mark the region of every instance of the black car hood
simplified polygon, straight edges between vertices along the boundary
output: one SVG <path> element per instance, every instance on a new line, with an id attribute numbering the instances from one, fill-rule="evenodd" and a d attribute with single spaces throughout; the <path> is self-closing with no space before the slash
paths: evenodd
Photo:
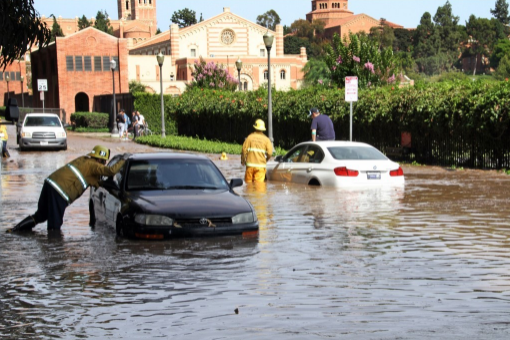
<path id="1" fill-rule="evenodd" d="M 252 211 L 250 204 L 243 198 L 228 191 L 190 190 L 165 190 L 163 191 L 147 191 L 131 192 L 127 193 L 128 201 L 138 206 L 143 212 L 148 213 L 167 215 L 179 218 L 210 216 L 231 216 Z"/>

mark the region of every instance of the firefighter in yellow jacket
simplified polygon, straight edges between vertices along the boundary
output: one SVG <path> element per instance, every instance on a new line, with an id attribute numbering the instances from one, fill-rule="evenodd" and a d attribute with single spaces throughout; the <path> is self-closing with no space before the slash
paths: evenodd
<path id="1" fill-rule="evenodd" d="M 243 144 L 241 159 L 241 164 L 246 166 L 245 178 L 245 182 L 264 182 L 266 171 L 266 162 L 270 159 L 273 152 L 273 147 L 271 142 L 267 136 L 262 132 L 266 130 L 264 120 L 257 119 L 254 126 L 256 131 L 252 133 L 248 136 Z"/>
<path id="2" fill-rule="evenodd" d="M 29 231 L 38 224 L 47 221 L 47 226 L 48 230 L 60 230 L 63 223 L 63 218 L 66 207 L 71 204 L 82 195 L 89 186 L 98 187 L 101 176 L 112 176 L 116 174 L 124 164 L 130 154 L 124 154 L 123 160 L 110 167 L 105 165 L 110 155 L 110 150 L 103 146 L 97 144 L 89 154 L 80 157 L 74 160 L 52 173 L 45 181 L 38 202 L 38 209 L 35 214 L 27 217 L 19 223 L 13 228 L 8 230 L 8 232 L 16 232 Z"/>
<path id="3" fill-rule="evenodd" d="M 2 154 L 2 156 L 0 157 L 6 158 L 10 157 L 9 153 L 7 150 L 7 144 L 8 136 L 6 128 L 6 126 L 2 124 L 0 124 L 0 147 Z"/>

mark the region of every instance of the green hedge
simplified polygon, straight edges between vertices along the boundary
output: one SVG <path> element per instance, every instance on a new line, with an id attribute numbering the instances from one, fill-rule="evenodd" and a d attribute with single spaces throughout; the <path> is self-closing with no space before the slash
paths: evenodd
<path id="1" fill-rule="evenodd" d="M 74 129 L 80 128 L 103 129 L 108 126 L 109 122 L 109 113 L 87 112 L 76 112 L 71 115 L 70 120 L 72 125 Z"/>
<path id="2" fill-rule="evenodd" d="M 436 163 L 440 159 L 453 164 L 484 167 L 499 167 L 509 162 L 510 135 L 509 131 L 510 115 L 510 82 L 453 81 L 436 83 L 423 83 L 410 87 L 387 86 L 359 91 L 359 100 L 353 104 L 353 140 L 362 141 L 372 144 L 381 149 L 400 146 L 400 134 L 405 131 L 411 133 L 413 150 L 418 155 L 415 159 L 423 162 Z M 267 123 L 267 90 L 262 89 L 249 92 L 231 92 L 201 89 L 194 89 L 177 97 L 165 96 L 165 115 L 167 130 L 170 124 L 175 124 L 179 135 L 229 143 L 241 144 L 246 136 L 253 131 L 254 120 L 261 117 Z M 344 90 L 316 87 L 300 90 L 292 90 L 287 92 L 273 91 L 272 115 L 274 144 L 286 150 L 299 142 L 310 139 L 310 120 L 307 116 L 310 107 L 317 107 L 332 118 L 338 140 L 349 140 L 349 126 L 350 104 L 344 100 Z M 156 95 L 135 95 L 135 105 L 146 117 L 153 131 L 158 132 L 160 125 L 160 97 Z"/>
<path id="3" fill-rule="evenodd" d="M 161 96 L 157 94 L 143 93 L 139 92 L 133 94 L 134 100 L 134 108 L 143 115 L 149 127 L 153 133 L 161 134 Z M 174 112 L 172 103 L 175 99 L 171 96 L 166 95 L 164 98 L 165 122 L 165 135 L 176 135 L 177 133 L 175 112 Z"/>

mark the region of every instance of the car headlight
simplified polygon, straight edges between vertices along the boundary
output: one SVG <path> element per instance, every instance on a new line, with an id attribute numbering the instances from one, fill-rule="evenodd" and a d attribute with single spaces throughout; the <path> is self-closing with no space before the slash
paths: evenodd
<path id="1" fill-rule="evenodd" d="M 64 132 L 60 132 L 56 133 L 57 138 L 66 138 L 66 133 Z"/>
<path id="2" fill-rule="evenodd" d="M 254 216 L 255 215 L 251 212 L 247 213 L 244 213 L 236 215 L 232 217 L 232 223 L 235 224 L 248 223 L 252 223 L 255 221 Z"/>
<path id="3" fill-rule="evenodd" d="M 143 225 L 162 226 L 169 226 L 173 225 L 173 219 L 166 216 L 159 215 L 141 214 L 137 214 L 134 220 L 138 223 Z"/>
<path id="4" fill-rule="evenodd" d="M 30 132 L 22 132 L 21 135 L 23 138 L 30 138 L 32 137 L 32 133 Z"/>

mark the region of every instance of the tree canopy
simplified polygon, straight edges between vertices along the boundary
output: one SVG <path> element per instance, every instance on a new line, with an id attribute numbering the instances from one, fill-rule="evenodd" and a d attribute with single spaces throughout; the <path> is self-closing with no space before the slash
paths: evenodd
<path id="1" fill-rule="evenodd" d="M 340 38 L 338 34 L 334 35 L 332 43 L 324 46 L 325 52 L 324 59 L 331 73 L 331 79 L 334 84 L 338 86 L 345 86 L 345 76 L 357 76 L 360 89 L 394 82 L 396 79 L 395 74 L 398 73 L 392 49 L 388 48 L 380 50 L 377 43 L 365 34 L 356 34 L 350 33 L 348 37 Z"/>
<path id="2" fill-rule="evenodd" d="M 110 21 L 108 15 L 106 11 L 102 12 L 103 11 L 98 11 L 95 22 L 94 27 L 99 30 L 108 34 L 113 35 L 113 28 L 110 24 Z"/>
<path id="3" fill-rule="evenodd" d="M 496 0 L 495 7 L 495 8 L 490 10 L 491 14 L 499 21 L 503 24 L 505 25 L 509 24 L 510 20 L 509 12 L 508 8 L 509 6 L 506 0 Z"/>
<path id="4" fill-rule="evenodd" d="M 42 47 L 48 44 L 51 38 L 51 32 L 43 21 L 41 21 L 39 14 L 35 9 L 33 4 L 35 0 L 2 0 L 0 3 L 0 15 L 1 19 L 0 34 L 0 67 L 4 69 L 8 65 L 24 56 L 26 52 L 30 50 L 34 44 L 38 44 Z"/>
<path id="5" fill-rule="evenodd" d="M 268 11 L 261 15 L 257 16 L 256 21 L 256 23 L 269 29 L 274 30 L 276 29 L 276 25 L 280 24 L 281 20 L 277 12 L 272 9 Z"/>
<path id="6" fill-rule="evenodd" d="M 174 12 L 171 18 L 171 22 L 178 25 L 180 28 L 187 27 L 193 25 L 197 23 L 196 14 L 196 12 L 187 8 L 183 8 L 185 9 L 179 10 Z"/>
<path id="7" fill-rule="evenodd" d="M 79 19 L 78 20 L 78 26 L 79 30 L 81 30 L 88 27 L 92 26 L 92 23 L 87 19 L 85 15 L 84 15 Z"/>
<path id="8" fill-rule="evenodd" d="M 52 42 L 56 40 L 56 37 L 63 37 L 64 35 L 64 34 L 61 27 L 58 23 L 55 16 L 53 15 L 52 14 L 53 19 L 53 23 L 51 33 L 51 42 Z"/>
<path id="9" fill-rule="evenodd" d="M 239 83 L 237 79 L 230 74 L 223 66 L 217 64 L 212 61 L 208 63 L 200 56 L 200 60 L 195 60 L 194 65 L 190 67 L 193 79 L 191 83 L 187 84 L 187 88 L 209 88 L 236 91 Z"/>

